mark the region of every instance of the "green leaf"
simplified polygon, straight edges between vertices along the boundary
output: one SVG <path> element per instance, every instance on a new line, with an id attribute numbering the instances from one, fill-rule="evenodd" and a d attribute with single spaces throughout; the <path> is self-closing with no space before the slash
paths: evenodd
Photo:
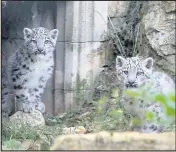
<path id="1" fill-rule="evenodd" d="M 102 106 L 98 106 L 98 112 L 101 113 L 102 111 Z"/>
<path id="2" fill-rule="evenodd" d="M 118 93 L 118 89 L 114 89 L 112 94 L 114 98 L 115 97 L 118 98 L 119 94 Z"/>
<path id="3" fill-rule="evenodd" d="M 21 144 L 21 142 L 14 139 L 7 141 L 4 142 L 4 146 L 7 148 L 10 148 L 12 150 L 24 150 L 24 149 Z"/>
<path id="4" fill-rule="evenodd" d="M 114 109 L 108 114 L 112 117 L 115 117 L 122 114 L 124 112 L 122 110 L 118 110 Z"/>
<path id="5" fill-rule="evenodd" d="M 106 97 L 103 97 L 99 99 L 98 103 L 101 105 L 104 103 L 105 103 Z"/>
<path id="6" fill-rule="evenodd" d="M 175 95 L 171 95 L 171 97 L 170 95 L 171 101 L 176 102 L 176 96 Z"/>
<path id="7" fill-rule="evenodd" d="M 166 105 L 166 100 L 164 95 L 160 94 L 159 94 L 155 96 L 155 100 L 165 105 Z"/>
<path id="8" fill-rule="evenodd" d="M 152 112 L 147 112 L 146 117 L 147 115 L 147 119 L 152 120 L 155 118 L 155 114 Z"/>
<path id="9" fill-rule="evenodd" d="M 133 97 L 134 98 L 141 96 L 141 93 L 137 91 L 127 90 L 129 89 L 125 90 L 125 93 L 129 96 Z"/>
<path id="10" fill-rule="evenodd" d="M 166 109 L 166 114 L 169 116 L 175 116 L 175 111 L 176 113 L 175 109 L 168 107 Z"/>
<path id="11" fill-rule="evenodd" d="M 119 114 L 122 114 L 124 112 L 120 109 L 119 108 L 116 112 Z"/>
<path id="12" fill-rule="evenodd" d="M 133 125 L 134 125 L 138 126 L 142 124 L 142 121 L 138 118 L 134 118 L 132 121 Z"/>

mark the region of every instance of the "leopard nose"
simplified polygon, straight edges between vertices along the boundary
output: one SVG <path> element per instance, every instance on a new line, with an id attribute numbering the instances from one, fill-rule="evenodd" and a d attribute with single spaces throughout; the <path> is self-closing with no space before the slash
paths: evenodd
<path id="1" fill-rule="evenodd" d="M 44 48 L 44 46 L 43 45 L 39 43 L 37 46 L 39 52 L 42 52 Z"/>
<path id="2" fill-rule="evenodd" d="M 134 85 L 135 83 L 135 81 L 128 81 L 129 86 L 130 85 Z"/>
<path id="3" fill-rule="evenodd" d="M 43 51 L 43 48 L 39 47 L 38 46 L 38 51 L 41 52 Z"/>
<path id="4" fill-rule="evenodd" d="M 135 81 L 128 81 L 127 87 L 136 87 L 136 85 Z"/>

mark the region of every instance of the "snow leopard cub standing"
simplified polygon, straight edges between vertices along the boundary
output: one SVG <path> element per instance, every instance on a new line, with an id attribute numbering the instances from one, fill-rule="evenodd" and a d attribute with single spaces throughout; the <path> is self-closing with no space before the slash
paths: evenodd
<path id="1" fill-rule="evenodd" d="M 147 133 L 152 132 L 159 132 L 163 131 L 167 128 L 169 124 L 167 124 L 163 126 L 159 124 L 160 120 L 165 120 L 169 119 L 165 116 L 164 108 L 158 103 L 149 100 L 152 100 L 150 99 L 146 99 L 150 101 L 146 101 L 139 99 L 135 99 L 130 97 L 124 92 L 126 89 L 134 91 L 140 91 L 141 87 L 142 87 L 147 90 L 147 94 L 150 95 L 154 95 L 158 93 L 162 93 L 166 95 L 175 92 L 175 86 L 174 82 L 169 76 L 164 73 L 153 70 L 153 59 L 149 57 L 150 58 L 143 59 L 140 57 L 134 57 L 128 58 L 126 59 L 120 56 L 117 56 L 116 61 L 116 68 L 119 80 L 123 83 L 122 84 L 120 102 L 121 106 L 125 109 L 125 111 L 132 115 L 133 117 L 138 118 L 144 122 L 142 126 L 143 127 L 140 127 L 139 131 Z M 153 112 L 156 116 L 156 121 L 150 122 L 146 119 L 146 112 Z"/>
<path id="2" fill-rule="evenodd" d="M 16 101 L 16 110 L 18 111 L 31 112 L 34 108 L 44 113 L 45 111 L 45 105 L 41 100 L 47 81 L 51 76 L 53 72 L 54 64 L 54 60 L 53 55 L 55 48 L 59 31 L 56 28 L 50 31 L 43 27 L 35 28 L 32 29 L 26 28 L 23 29 L 25 43 L 9 58 L 7 66 L 7 77 L 8 83 L 6 86 L 9 88 L 4 88 L 2 95 L 3 96 L 2 101 L 2 112 L 8 115 L 11 114 L 14 105 L 14 101 Z"/>

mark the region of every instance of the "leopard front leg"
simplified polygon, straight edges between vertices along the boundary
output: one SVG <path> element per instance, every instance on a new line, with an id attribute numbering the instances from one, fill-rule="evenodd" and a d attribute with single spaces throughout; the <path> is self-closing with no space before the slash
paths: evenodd
<path id="1" fill-rule="evenodd" d="M 39 91 L 36 92 L 35 90 L 32 94 L 33 94 L 33 101 L 37 102 L 36 103 L 35 109 L 38 110 L 43 114 L 45 113 L 45 105 L 42 101 L 42 96 L 43 94 Z"/>
<path id="2" fill-rule="evenodd" d="M 34 100 L 36 101 L 33 102 L 23 101 L 18 102 L 17 107 L 18 110 L 21 111 L 25 112 L 26 113 L 30 113 L 35 110 L 38 110 L 42 113 L 46 112 L 45 111 L 45 107 L 44 103 L 43 103 L 39 101 Z"/>
<path id="3" fill-rule="evenodd" d="M 16 95 L 15 98 L 15 105 L 16 111 L 22 111 L 26 113 L 28 113 L 32 112 L 35 108 L 37 103 L 35 103 L 37 102 L 33 100 L 31 94 L 30 95 L 31 89 L 28 89 L 27 88 L 20 90 L 16 90 L 15 95 Z"/>
<path id="4" fill-rule="evenodd" d="M 40 102 L 37 102 L 35 109 L 38 110 L 43 114 L 45 113 L 45 104 L 44 103 L 39 101 Z"/>
<path id="5" fill-rule="evenodd" d="M 17 107 L 18 111 L 22 111 L 26 113 L 30 113 L 35 110 L 36 104 L 38 103 L 34 102 L 22 101 L 20 101 L 19 103 L 18 101 Z"/>
<path id="6" fill-rule="evenodd" d="M 44 85 L 41 84 L 37 87 L 39 88 L 35 88 L 31 90 L 31 92 L 32 100 L 36 102 L 36 104 L 35 109 L 38 110 L 43 114 L 45 113 L 45 105 L 42 101 L 42 98 L 44 90 Z"/>
<path id="7" fill-rule="evenodd" d="M 45 113 L 45 106 L 43 102 L 41 100 L 44 90 L 47 80 L 45 77 L 41 77 L 39 80 L 39 86 L 37 86 L 34 88 L 27 88 L 27 87 L 26 85 L 26 89 L 23 90 L 17 93 L 18 94 L 17 99 L 17 104 L 18 110 L 20 110 L 26 112 L 31 112 L 35 109 L 40 111 L 41 113 Z"/>

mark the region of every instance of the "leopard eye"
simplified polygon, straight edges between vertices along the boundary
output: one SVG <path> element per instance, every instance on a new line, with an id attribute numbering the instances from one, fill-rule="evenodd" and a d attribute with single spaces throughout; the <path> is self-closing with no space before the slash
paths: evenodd
<path id="1" fill-rule="evenodd" d="M 143 75 L 145 73 L 141 71 L 138 71 L 137 73 L 138 77 L 139 75 Z"/>
<path id="2" fill-rule="evenodd" d="M 128 71 L 123 71 L 124 74 L 128 75 Z"/>
<path id="3" fill-rule="evenodd" d="M 48 44 L 49 42 L 49 40 L 45 40 L 45 44 Z"/>

